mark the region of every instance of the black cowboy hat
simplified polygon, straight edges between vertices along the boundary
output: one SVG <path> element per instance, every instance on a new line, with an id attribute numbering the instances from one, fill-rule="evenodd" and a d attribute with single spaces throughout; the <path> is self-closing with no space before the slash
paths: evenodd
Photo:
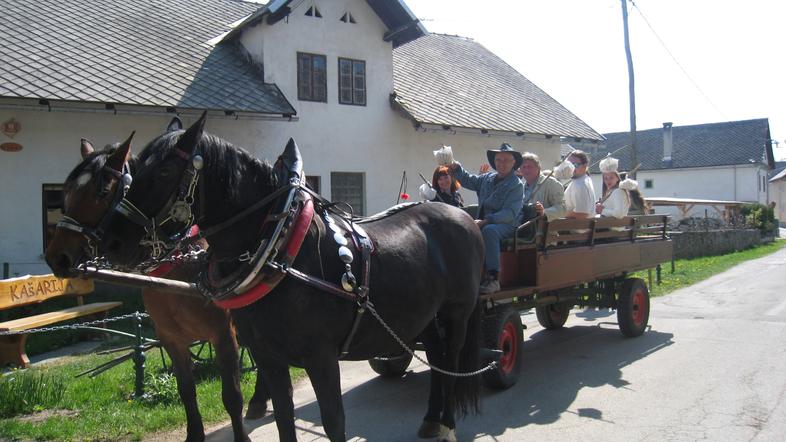
<path id="1" fill-rule="evenodd" d="M 507 143 L 502 143 L 499 149 L 494 150 L 494 149 L 487 150 L 487 157 L 488 161 L 492 168 L 496 169 L 494 162 L 494 159 L 497 153 L 501 152 L 505 152 L 510 153 L 514 156 L 515 162 L 514 170 L 518 169 L 521 165 L 523 161 L 522 154 L 516 151 Z"/>

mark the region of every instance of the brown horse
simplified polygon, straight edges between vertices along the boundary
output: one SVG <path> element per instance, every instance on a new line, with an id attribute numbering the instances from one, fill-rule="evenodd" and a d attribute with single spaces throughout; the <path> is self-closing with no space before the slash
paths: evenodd
<path id="1" fill-rule="evenodd" d="M 142 296 L 145 307 L 153 322 L 159 339 L 171 358 L 180 396 L 185 408 L 187 420 L 187 441 L 204 440 L 204 428 L 198 408 L 195 385 L 189 348 L 195 341 L 202 340 L 210 342 L 216 350 L 216 357 L 222 381 L 222 399 L 232 422 L 235 440 L 249 440 L 242 423 L 243 400 L 239 384 L 239 358 L 235 330 L 230 320 L 228 312 L 200 299 L 151 289 L 143 289 Z M 81 152 L 83 160 L 69 175 L 64 186 L 66 223 L 60 223 L 46 252 L 46 260 L 56 276 L 63 277 L 72 275 L 76 264 L 93 257 L 92 244 L 117 195 L 122 194 L 127 172 L 130 147 L 130 138 L 125 142 L 97 152 L 89 141 L 82 139 Z M 255 394 L 250 401 L 246 417 L 252 419 L 264 417 L 268 396 L 261 377 L 258 375 Z M 199 271 L 193 264 L 181 264 L 157 275 L 184 281 L 194 281 Z"/>

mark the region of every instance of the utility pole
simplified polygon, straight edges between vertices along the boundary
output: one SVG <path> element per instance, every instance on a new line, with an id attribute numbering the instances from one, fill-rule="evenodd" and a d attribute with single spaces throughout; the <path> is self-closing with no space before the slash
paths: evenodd
<path id="1" fill-rule="evenodd" d="M 637 158 L 636 129 L 635 99 L 634 76 L 633 65 L 630 47 L 629 36 L 628 21 L 627 0 L 621 0 L 624 31 L 624 42 L 628 68 L 629 82 L 630 124 L 630 136 L 631 158 L 631 168 L 635 168 L 639 164 Z M 635 171 L 630 178 L 635 179 Z"/>

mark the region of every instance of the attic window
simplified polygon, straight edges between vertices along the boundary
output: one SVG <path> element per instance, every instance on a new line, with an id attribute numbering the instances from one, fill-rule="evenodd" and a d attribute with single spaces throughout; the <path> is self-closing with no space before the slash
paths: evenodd
<path id="1" fill-rule="evenodd" d="M 345 12 L 340 19 L 341 22 L 355 24 L 356 22 L 353 16 L 349 12 Z"/>
<path id="2" fill-rule="evenodd" d="M 320 12 L 316 6 L 312 4 L 307 10 L 305 14 L 307 16 L 312 16 L 318 18 L 322 18 L 322 16 Z"/>

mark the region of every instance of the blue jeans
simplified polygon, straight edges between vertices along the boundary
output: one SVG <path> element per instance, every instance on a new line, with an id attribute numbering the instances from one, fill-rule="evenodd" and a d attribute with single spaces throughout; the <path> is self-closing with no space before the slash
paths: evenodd
<path id="1" fill-rule="evenodd" d="M 512 237 L 515 231 L 516 227 L 509 224 L 487 224 L 482 229 L 482 234 L 485 246 L 485 267 L 487 272 L 493 271 L 498 272 L 500 267 L 500 258 L 501 240 Z"/>

